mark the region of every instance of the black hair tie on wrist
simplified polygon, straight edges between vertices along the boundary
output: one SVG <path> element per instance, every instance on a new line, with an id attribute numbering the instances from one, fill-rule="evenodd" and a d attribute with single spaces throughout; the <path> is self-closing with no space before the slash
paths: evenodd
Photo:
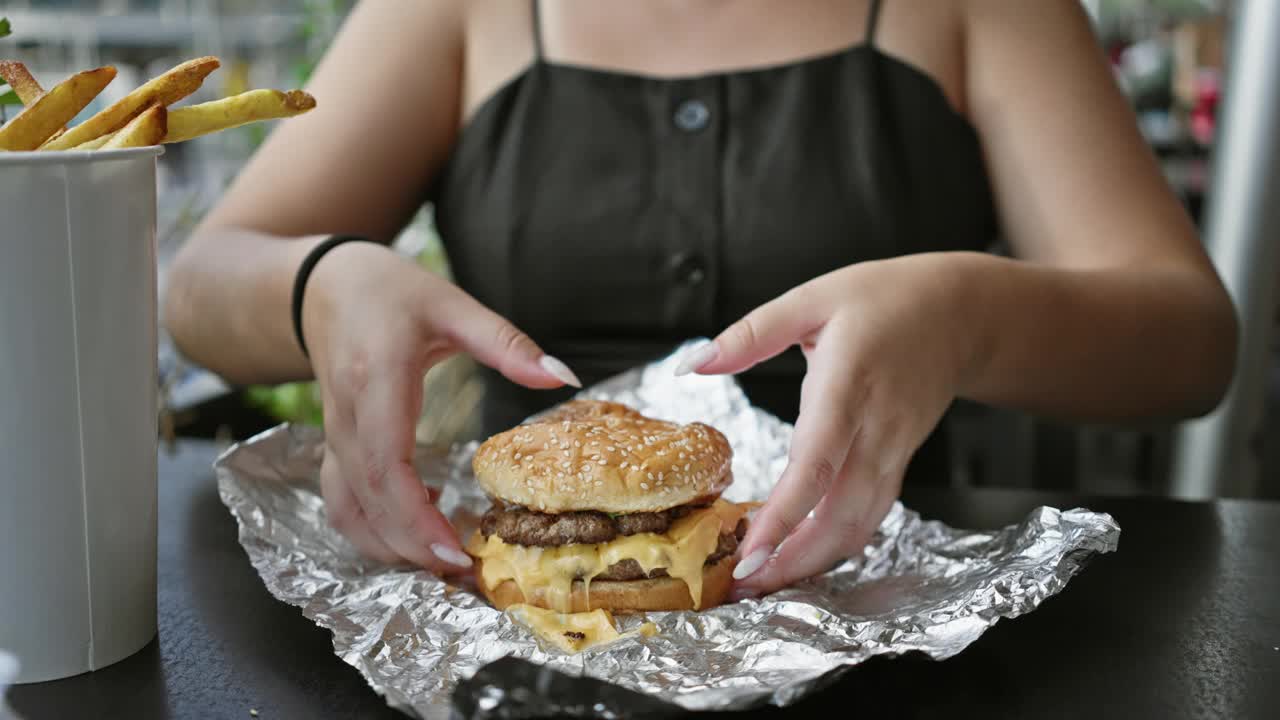
<path id="1" fill-rule="evenodd" d="M 373 242 L 366 237 L 349 235 L 335 235 L 316 245 L 304 258 L 296 274 L 292 292 L 291 307 L 293 327 L 297 341 L 304 355 L 309 358 L 309 353 L 302 329 L 302 314 L 303 298 L 307 282 L 316 265 L 322 257 L 337 246 L 350 242 Z"/>

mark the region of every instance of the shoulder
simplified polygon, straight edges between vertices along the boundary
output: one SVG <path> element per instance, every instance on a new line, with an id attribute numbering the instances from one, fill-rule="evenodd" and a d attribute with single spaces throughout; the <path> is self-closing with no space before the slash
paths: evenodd
<path id="1" fill-rule="evenodd" d="M 470 4 L 464 0 L 432 0 L 428 2 L 402 2 L 390 3 L 383 0 L 360 0 L 353 8 L 347 19 L 346 26 L 356 26 L 365 31 L 380 31 L 385 33 L 380 39 L 385 42 L 404 39 L 411 41 L 404 44 L 420 46 L 414 39 L 421 40 L 424 36 L 436 39 L 449 35 L 461 41 L 466 19 L 470 12 Z"/>
<path id="2" fill-rule="evenodd" d="M 983 51 L 988 49 L 1017 51 L 1029 56 L 1060 52 L 1097 51 L 1097 44 L 1091 20 L 1081 0 L 1035 0 L 1031 3 L 1020 0 L 964 0 L 955 3 L 965 40 L 967 57 L 981 60 Z"/>
<path id="3" fill-rule="evenodd" d="M 1087 100 L 1066 91 L 1112 92 L 1112 79 L 1090 17 L 1080 0 L 1037 0 L 1030 2 L 1015 0 L 965 0 L 960 4 L 963 17 L 967 97 L 980 112 L 983 105 L 1002 105 L 1027 91 L 1039 96 L 1049 85 L 1078 101 Z"/>
<path id="4" fill-rule="evenodd" d="M 878 49 L 911 65 L 933 78 L 954 108 L 964 114 L 968 105 L 965 83 L 966 71 L 966 35 L 968 0 L 949 0 L 945 2 L 930 0 L 882 0 L 880 15 L 876 28 L 874 42 Z"/>
<path id="5" fill-rule="evenodd" d="M 1082 0 L 1036 0 L 1029 2 L 1022 0 L 959 0 L 950 4 L 968 23 L 1004 24 L 1011 21 L 1016 22 L 1037 21 L 1046 26 L 1067 21 L 1071 22 L 1088 21 L 1089 16 Z"/>
<path id="6" fill-rule="evenodd" d="M 480 103 L 527 66 L 534 56 L 533 0 L 472 0 L 464 3 L 462 25 L 464 56 L 462 116 L 466 119 Z"/>

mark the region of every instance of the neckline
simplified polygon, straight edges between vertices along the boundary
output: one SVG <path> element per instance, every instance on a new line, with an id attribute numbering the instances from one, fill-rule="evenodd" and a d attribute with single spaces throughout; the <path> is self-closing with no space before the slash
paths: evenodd
<path id="1" fill-rule="evenodd" d="M 525 69 L 527 71 L 538 65 L 597 75 L 626 79 L 631 81 L 661 84 L 674 84 L 766 74 L 792 70 L 844 58 L 862 51 L 880 52 L 878 47 L 864 39 L 832 49 L 795 58 L 733 68 L 692 73 L 666 75 L 622 68 L 611 68 L 568 61 L 550 60 L 541 54 L 537 55 Z"/>
<path id="2" fill-rule="evenodd" d="M 624 69 L 616 69 L 564 61 L 550 60 L 540 54 L 536 55 L 519 71 L 503 82 L 478 104 L 460 126 L 455 142 L 455 146 L 482 115 L 539 69 L 569 72 L 599 79 L 610 79 L 640 84 L 671 85 L 786 73 L 845 59 L 864 53 L 901 68 L 925 83 L 938 97 L 947 111 L 972 131 L 976 130 L 967 116 L 956 108 L 940 83 L 927 71 L 910 61 L 882 50 L 875 44 L 864 39 L 836 49 L 794 59 L 739 68 L 681 75 L 664 75 Z"/>
<path id="3" fill-rule="evenodd" d="M 670 85 L 708 80 L 753 77 L 798 71 L 826 63 L 841 61 L 866 53 L 912 76 L 934 95 L 950 119 L 959 123 L 969 136 L 980 143 L 979 133 L 968 117 L 954 106 L 940 83 L 927 71 L 910 61 L 883 51 L 875 44 L 862 40 L 842 48 L 792 60 L 744 68 L 680 76 L 667 76 L 548 60 L 539 54 L 518 72 L 506 80 L 481 101 L 459 128 L 451 148 L 437 175 L 441 179 L 452 173 L 478 123 L 538 71 L 565 72 L 595 79 L 608 79 L 634 84 Z"/>

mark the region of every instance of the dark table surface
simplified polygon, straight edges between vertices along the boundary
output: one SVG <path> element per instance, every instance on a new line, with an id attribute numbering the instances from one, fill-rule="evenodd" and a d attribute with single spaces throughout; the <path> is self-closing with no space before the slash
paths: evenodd
<path id="1" fill-rule="evenodd" d="M 827 690 L 782 712 L 774 708 L 758 714 L 807 716 L 838 702 L 849 711 L 896 717 L 970 716 L 1003 717 L 1276 717 L 1280 709 L 1280 503 L 1238 501 L 1185 503 L 1155 499 L 1094 498 L 1033 491 L 909 489 L 904 500 L 924 514 L 960 527 L 991 528 L 1014 523 L 1037 505 L 1080 506 L 1113 513 L 1122 528 L 1119 552 L 1100 557 L 1058 595 L 1027 616 L 999 623 L 959 656 L 940 663 L 913 656 L 870 661 L 847 672 Z M 237 542 L 235 523 L 218 498 L 210 464 L 216 452 L 210 444 L 188 443 L 160 463 L 159 637 L 138 654 L 109 668 L 75 678 L 14 688 L 9 699 L 26 720 L 53 718 L 248 718 L 253 708 L 261 718 L 399 717 L 332 651 L 329 634 L 268 593 Z"/>

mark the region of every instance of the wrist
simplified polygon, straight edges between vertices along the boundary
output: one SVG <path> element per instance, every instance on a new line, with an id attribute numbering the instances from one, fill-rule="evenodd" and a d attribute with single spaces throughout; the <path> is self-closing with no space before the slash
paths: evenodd
<path id="1" fill-rule="evenodd" d="M 315 352 L 316 348 L 323 347 L 331 318 L 342 302 L 354 294 L 350 284 L 369 274 L 361 259 L 371 255 L 381 260 L 389 252 L 384 246 L 353 236 L 321 236 L 307 239 L 300 243 L 300 256 L 297 260 L 291 311 L 294 317 L 295 338 L 300 353 Z"/>
<path id="2" fill-rule="evenodd" d="M 936 255 L 933 272 L 936 278 L 935 313 L 939 336 L 943 342 L 942 351 L 948 359 L 952 374 L 951 379 L 957 396 L 966 396 L 981 382 L 993 351 L 992 319 L 996 314 L 990 301 L 1003 269 L 1001 260 L 983 254 L 955 252 Z"/>

